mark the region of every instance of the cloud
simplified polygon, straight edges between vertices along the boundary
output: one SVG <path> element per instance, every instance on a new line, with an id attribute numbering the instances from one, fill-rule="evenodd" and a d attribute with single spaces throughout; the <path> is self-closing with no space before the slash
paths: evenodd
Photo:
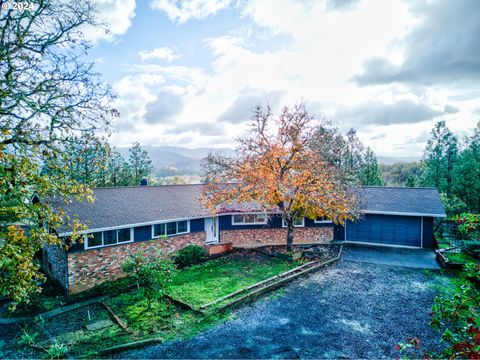
<path id="1" fill-rule="evenodd" d="M 201 20 L 206 18 L 207 16 L 212 15 L 223 9 L 227 8 L 230 4 L 231 0 L 183 0 L 179 1 L 173 0 L 152 0 L 151 7 L 156 10 L 164 11 L 171 20 L 180 24 L 184 23 L 193 18 Z"/>
<path id="2" fill-rule="evenodd" d="M 356 7 L 360 2 L 360 0 L 328 0 L 327 3 L 326 11 L 341 11 L 350 10 Z"/>
<path id="3" fill-rule="evenodd" d="M 190 132 L 197 133 L 204 136 L 221 136 L 225 135 L 226 131 L 224 124 L 220 123 L 208 122 L 199 122 L 195 123 L 176 125 L 168 130 L 167 132 L 171 134 L 181 134 Z"/>
<path id="4" fill-rule="evenodd" d="M 237 97 L 224 113 L 219 116 L 218 120 L 222 122 L 239 123 L 249 120 L 252 114 L 253 109 L 258 105 L 266 106 L 269 105 L 275 110 L 280 104 L 281 99 L 285 92 L 276 90 L 274 91 L 268 91 L 261 89 L 253 89 L 249 87 L 242 89 Z"/>
<path id="5" fill-rule="evenodd" d="M 460 83 L 478 83 L 480 76 L 480 46 L 478 46 L 478 37 L 480 33 L 480 2 L 476 0 L 466 0 L 458 1 L 440 0 L 428 2 L 414 2 L 411 10 L 412 16 L 420 20 L 418 25 L 400 42 L 404 48 L 404 60 L 400 65 L 396 65 L 387 59 L 381 57 L 373 58 L 365 62 L 362 74 L 353 77 L 359 85 L 372 85 L 396 82 L 413 83 L 424 85 Z"/>
<path id="6" fill-rule="evenodd" d="M 180 54 L 179 54 L 167 47 L 159 47 L 161 48 L 157 48 L 150 51 L 144 51 L 146 50 L 139 51 L 138 55 L 139 55 L 142 61 L 153 59 L 163 60 L 167 62 L 170 62 L 179 58 L 180 58 Z"/>
<path id="7" fill-rule="evenodd" d="M 184 102 L 181 96 L 174 94 L 170 92 L 162 91 L 158 95 L 156 100 L 147 104 L 146 107 L 146 113 L 144 117 L 146 123 L 153 124 L 168 123 L 177 115 L 182 111 L 184 106 Z"/>
<path id="8" fill-rule="evenodd" d="M 411 100 L 405 99 L 391 104 L 386 104 L 379 101 L 370 101 L 352 106 L 342 106 L 336 107 L 335 114 L 332 119 L 337 122 L 348 123 L 356 126 L 363 125 L 383 125 L 406 124 L 411 124 L 421 122 L 435 118 L 436 116 L 448 114 L 459 111 L 448 105 L 442 110 L 437 110 L 425 104 L 418 104 Z"/>
<path id="9" fill-rule="evenodd" d="M 86 38 L 91 41 L 96 42 L 101 40 L 112 41 L 118 36 L 125 34 L 130 27 L 135 16 L 135 9 L 136 7 L 135 0 L 95 0 L 98 21 L 105 24 L 106 28 L 102 26 L 86 26 L 83 31 Z"/>

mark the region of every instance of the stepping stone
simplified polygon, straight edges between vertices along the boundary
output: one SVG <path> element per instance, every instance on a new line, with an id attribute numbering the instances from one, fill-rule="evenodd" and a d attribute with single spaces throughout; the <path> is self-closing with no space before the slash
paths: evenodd
<path id="1" fill-rule="evenodd" d="M 86 325 L 86 329 L 90 331 L 93 331 L 109 327 L 113 325 L 113 322 L 110 320 L 98 320 L 89 323 Z"/>

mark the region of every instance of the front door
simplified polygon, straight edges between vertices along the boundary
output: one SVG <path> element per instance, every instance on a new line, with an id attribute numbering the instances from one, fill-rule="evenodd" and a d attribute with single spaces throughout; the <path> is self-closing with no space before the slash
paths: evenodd
<path id="1" fill-rule="evenodd" d="M 213 218 L 205 218 L 206 243 L 218 243 L 219 241 L 218 219 L 218 217 L 215 217 Z"/>

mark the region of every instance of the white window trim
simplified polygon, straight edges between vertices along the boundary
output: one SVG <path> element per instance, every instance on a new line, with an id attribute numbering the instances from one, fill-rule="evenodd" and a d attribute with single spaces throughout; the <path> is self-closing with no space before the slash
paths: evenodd
<path id="1" fill-rule="evenodd" d="M 232 226 L 251 225 L 266 225 L 268 222 L 268 216 L 266 213 L 256 212 L 254 213 L 242 213 L 232 214 L 231 217 L 231 222 Z M 247 222 L 236 222 L 235 223 L 234 218 L 236 215 L 244 215 L 242 216 L 249 215 L 265 215 L 265 221 L 261 222 L 245 223 Z"/>
<path id="2" fill-rule="evenodd" d="M 302 217 L 302 224 L 300 225 L 295 225 L 294 223 L 294 227 L 299 227 L 297 228 L 304 227 L 305 227 L 305 217 Z M 284 218 L 282 216 L 282 227 L 285 228 L 287 227 L 287 225 Z"/>
<path id="3" fill-rule="evenodd" d="M 151 225 L 151 238 L 153 239 L 157 239 L 162 237 L 165 236 L 169 237 L 174 236 L 191 233 L 190 232 L 190 220 L 181 220 L 177 221 L 173 221 L 159 222 Z M 184 232 L 179 233 L 179 232 L 169 235 L 154 235 L 154 231 L 155 225 L 172 223 L 173 222 L 177 224 L 176 227 L 178 232 L 178 223 L 185 221 L 187 222 L 187 230 Z"/>
<path id="4" fill-rule="evenodd" d="M 123 228 L 113 229 L 116 233 L 116 238 L 117 242 L 113 244 L 111 244 L 103 245 L 104 237 L 104 232 L 106 231 L 97 231 L 85 234 L 84 237 L 84 250 L 87 250 L 101 248 L 119 245 L 126 244 L 134 242 L 134 228 L 129 227 L 125 227 Z M 88 246 L 88 236 L 98 232 L 102 234 L 102 245 L 92 246 Z M 130 229 L 130 241 L 118 242 L 118 230 L 122 230 L 124 229 Z M 108 231 L 112 231 L 110 230 L 105 230 Z"/>
<path id="5" fill-rule="evenodd" d="M 332 223 L 332 220 L 319 220 L 315 219 L 314 222 L 316 224 L 328 223 Z"/>

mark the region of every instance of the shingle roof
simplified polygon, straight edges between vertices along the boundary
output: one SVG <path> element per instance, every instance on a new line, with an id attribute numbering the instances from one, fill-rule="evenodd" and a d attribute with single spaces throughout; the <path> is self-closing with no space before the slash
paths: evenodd
<path id="1" fill-rule="evenodd" d="M 86 224 L 91 229 L 99 229 L 118 226 L 133 225 L 176 219 L 183 219 L 205 217 L 211 216 L 210 211 L 197 202 L 202 190 L 202 184 L 187 185 L 142 186 L 132 187 L 99 188 L 93 190 L 95 202 L 91 203 L 74 201 L 67 205 L 57 204 L 71 216 L 76 215 L 82 223 Z M 429 215 L 434 216 L 445 216 L 445 212 L 437 190 L 433 188 L 363 187 L 354 189 L 360 200 L 361 209 L 368 212 Z M 56 229 L 61 233 L 68 232 L 70 229 Z"/>
<path id="2" fill-rule="evenodd" d="M 417 188 L 395 187 L 360 187 L 355 190 L 361 202 L 360 206 L 365 212 L 376 213 L 374 212 L 383 213 L 415 214 L 445 217 L 445 211 L 438 192 L 437 188 Z"/>

